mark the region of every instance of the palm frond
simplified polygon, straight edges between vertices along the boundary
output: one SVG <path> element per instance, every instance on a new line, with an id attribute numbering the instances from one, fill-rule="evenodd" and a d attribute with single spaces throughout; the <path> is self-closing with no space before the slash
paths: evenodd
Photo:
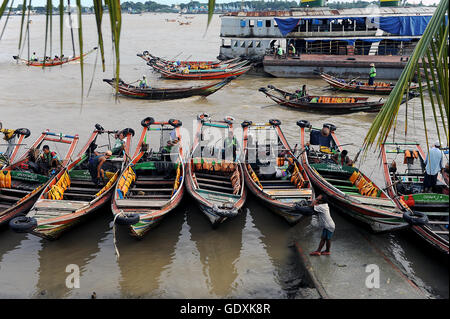
<path id="1" fill-rule="evenodd" d="M 391 93 L 385 104 L 373 122 L 365 138 L 363 147 L 366 155 L 368 150 L 375 142 L 377 147 L 385 142 L 394 124 L 394 122 L 400 109 L 400 105 L 403 95 L 409 88 L 414 78 L 418 78 L 420 98 L 422 106 L 422 112 L 425 136 L 428 147 L 429 128 L 426 122 L 425 111 L 431 105 L 436 128 L 438 132 L 444 131 L 444 134 L 438 133 L 439 140 L 445 138 L 448 146 L 449 141 L 448 126 L 448 110 L 449 106 L 448 91 L 448 25 L 447 21 L 449 0 L 441 0 L 408 62 L 401 74 L 399 79 Z M 428 92 L 430 103 L 426 102 L 423 95 Z M 422 83 L 423 77 L 426 83 Z M 407 110 L 405 116 L 409 116 Z M 405 135 L 407 131 L 407 127 L 405 127 Z"/>

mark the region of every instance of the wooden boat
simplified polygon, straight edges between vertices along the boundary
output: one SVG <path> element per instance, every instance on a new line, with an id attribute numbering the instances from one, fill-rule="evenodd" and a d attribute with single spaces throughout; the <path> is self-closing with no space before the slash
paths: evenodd
<path id="1" fill-rule="evenodd" d="M 152 64 L 153 69 L 160 73 L 161 73 L 162 77 L 171 79 L 188 80 L 207 80 L 228 78 L 233 76 L 236 77 L 245 73 L 251 69 L 252 65 L 240 67 L 220 70 L 216 72 L 194 73 L 186 73 L 172 72 L 160 67 L 155 64 Z"/>
<path id="2" fill-rule="evenodd" d="M 403 206 L 401 212 L 393 200 L 367 176 L 353 166 L 337 164 L 332 158 L 334 154 L 339 154 L 343 150 L 335 134 L 336 127 L 331 124 L 323 124 L 331 133 L 327 136 L 323 136 L 320 128 L 313 128 L 308 121 L 301 120 L 296 123 L 300 128 L 301 150 L 301 161 L 311 181 L 318 190 L 326 195 L 329 203 L 350 216 L 369 225 L 374 232 L 388 231 L 407 227 L 408 223 L 403 219 L 403 212 L 408 209 Z M 306 132 L 309 132 L 309 141 L 306 140 Z"/>
<path id="3" fill-rule="evenodd" d="M 416 222 L 409 217 L 408 220 L 411 224 L 411 229 L 424 240 L 445 254 L 449 254 L 449 232 L 448 228 L 449 220 L 449 185 L 441 175 L 438 176 L 437 184 L 433 193 L 423 193 L 423 182 L 425 170 L 425 163 L 426 155 L 418 143 L 403 142 L 403 143 L 387 143 L 381 144 L 381 151 L 383 166 L 384 176 L 387 187 L 387 193 L 400 207 L 405 202 L 414 212 L 418 211 L 426 215 L 426 223 L 422 224 Z"/>
<path id="4" fill-rule="evenodd" d="M 214 228 L 227 219 L 231 218 L 237 215 L 242 207 L 246 199 L 246 190 L 244 184 L 244 179 L 242 169 L 236 153 L 238 149 L 225 148 L 224 139 L 228 137 L 230 133 L 233 134 L 233 119 L 228 117 L 221 121 L 211 119 L 208 114 L 204 113 L 197 117 L 197 125 L 194 140 L 189 157 L 186 164 L 186 187 L 191 196 L 196 200 L 201 210 L 208 217 Z M 214 140 L 214 146 L 205 146 L 206 137 L 212 137 Z M 221 141 L 221 145 L 217 144 Z"/>
<path id="5" fill-rule="evenodd" d="M 139 86 L 134 86 L 127 84 L 121 80 L 119 80 L 119 93 L 125 96 L 142 99 L 154 100 L 173 99 L 187 98 L 193 96 L 207 96 L 216 92 L 232 81 L 235 77 L 230 77 L 222 80 L 222 81 L 207 85 L 201 86 L 180 87 L 162 88 L 139 88 Z M 103 79 L 103 81 L 109 84 L 113 87 L 115 87 L 115 79 Z"/>
<path id="6" fill-rule="evenodd" d="M 374 85 L 368 85 L 368 82 L 354 81 L 356 80 L 348 81 L 323 73 L 321 73 L 320 76 L 331 86 L 336 89 L 340 91 L 354 92 L 363 93 L 384 94 L 389 95 L 395 86 L 395 84 L 388 82 L 374 82 Z M 418 85 L 415 84 L 410 86 L 409 90 L 417 89 Z"/>
<path id="7" fill-rule="evenodd" d="M 9 156 L 5 154 L 8 144 L 3 144 L 1 149 L 5 151 L 5 152 L 0 152 L 0 169 L 2 169 L 8 166 L 13 163 L 18 154 L 19 151 L 24 144 L 23 143 L 24 139 L 29 137 L 31 133 L 28 129 L 24 128 L 20 128 L 15 130 L 14 134 L 16 135 L 17 140 L 11 152 L 11 155 Z M 0 121 L 0 129 L 2 128 L 2 124 Z"/>
<path id="8" fill-rule="evenodd" d="M 97 123 L 95 129 L 86 144 L 79 153 L 75 160 L 58 173 L 44 188 L 37 201 L 26 216 L 17 217 L 11 220 L 9 225 L 15 232 L 28 232 L 34 235 L 50 240 L 58 238 L 64 232 L 83 220 L 110 200 L 116 182 L 119 175 L 128 162 L 131 137 L 135 132 L 128 128 L 122 131 L 126 136 L 123 154 L 110 157 L 103 166 L 105 173 L 105 185 L 97 185 L 92 182 L 88 167 L 88 163 L 90 158 L 104 151 L 110 140 L 109 136 L 118 133 L 118 131 L 106 131 Z M 97 142 L 97 138 L 103 135 L 103 141 Z M 103 145 L 98 148 L 96 143 Z"/>
<path id="9" fill-rule="evenodd" d="M 311 203 L 314 197 L 314 192 L 309 180 L 301 164 L 294 155 L 280 127 L 281 121 L 273 119 L 266 123 L 253 123 L 249 121 L 245 121 L 241 124 L 243 128 L 243 168 L 246 184 L 252 193 L 275 213 L 283 217 L 292 225 L 298 222 L 303 215 L 303 208 Z"/>
<path id="10" fill-rule="evenodd" d="M 37 199 L 39 194 L 53 176 L 70 162 L 71 158 L 79 139 L 78 134 L 74 136 L 50 132 L 48 129 L 37 138 L 28 151 L 23 154 L 19 159 L 3 169 L 0 173 L 0 225 L 4 225 L 16 216 L 26 213 L 33 205 Z M 65 154 L 58 154 L 64 156 L 61 162 L 61 166 L 52 168 L 44 167 L 40 162 L 39 158 L 44 142 L 51 142 L 65 144 L 69 144 Z M 20 137 L 18 144 L 22 142 Z M 14 152 L 12 158 L 14 158 Z"/>
<path id="11" fill-rule="evenodd" d="M 203 69 L 217 68 L 223 66 L 233 66 L 233 64 L 240 62 L 242 58 L 236 58 L 223 61 L 184 61 L 166 60 L 151 54 L 147 51 L 143 51 L 143 54 L 139 53 L 136 55 L 144 60 L 144 61 L 157 63 L 160 67 L 164 67 L 169 65 L 173 65 L 175 62 L 179 62 L 179 65 L 182 66 L 190 65 L 194 67 L 194 66 L 198 66 L 198 68 Z"/>
<path id="12" fill-rule="evenodd" d="M 26 59 L 21 58 L 18 56 L 13 56 L 14 59 L 20 62 L 24 63 L 28 66 L 44 67 L 49 67 L 61 65 L 71 62 L 74 62 L 80 60 L 81 56 L 67 57 L 68 58 L 58 59 L 48 59 L 39 61 L 30 61 Z M 96 47 L 91 50 L 83 54 L 83 58 L 84 57 L 98 49 Z"/>
<path id="13" fill-rule="evenodd" d="M 153 118 L 149 117 L 141 121 L 143 128 L 133 159 L 120 176 L 114 192 L 111 208 L 116 222 L 124 225 L 128 225 L 132 236 L 140 238 L 148 231 L 155 226 L 170 212 L 180 204 L 184 194 L 184 184 L 185 172 L 181 142 L 181 121 L 172 119 L 167 122 L 155 122 Z M 172 145 L 169 154 L 165 148 L 168 145 Z"/>
<path id="14" fill-rule="evenodd" d="M 336 113 L 371 112 L 378 112 L 385 102 L 381 99 L 378 101 L 368 101 L 368 97 L 349 97 L 327 96 L 323 96 L 309 95 L 304 97 L 298 98 L 296 93 L 291 93 L 277 88 L 269 84 L 267 88 L 262 87 L 258 90 L 263 93 L 277 103 L 277 104 L 305 111 L 317 112 Z M 317 103 L 310 102 L 317 97 Z"/>

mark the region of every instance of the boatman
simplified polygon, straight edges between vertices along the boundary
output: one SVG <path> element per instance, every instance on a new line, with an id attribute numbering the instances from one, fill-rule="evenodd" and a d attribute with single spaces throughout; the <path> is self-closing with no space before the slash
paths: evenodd
<path id="1" fill-rule="evenodd" d="M 56 152 L 51 152 L 49 146 L 44 144 L 43 149 L 42 147 L 43 152 L 40 157 L 39 165 L 42 173 L 46 174 L 49 173 L 50 169 L 52 168 L 56 168 L 60 165 L 60 161 L 58 156 Z"/>
<path id="2" fill-rule="evenodd" d="M 37 62 L 38 60 L 38 59 L 35 52 L 34 51 L 31 57 L 31 61 L 33 61 Z"/>
<path id="3" fill-rule="evenodd" d="M 278 57 L 281 59 L 283 55 L 284 51 L 283 53 L 283 47 L 282 49 L 281 44 L 278 48 L 278 52 L 276 53 L 278 53 Z"/>
<path id="4" fill-rule="evenodd" d="M 374 81 L 376 76 L 376 69 L 374 63 L 371 63 L 370 66 L 371 66 L 369 74 L 369 80 L 368 85 L 374 85 Z"/>
<path id="5" fill-rule="evenodd" d="M 315 200 L 311 204 L 314 210 L 314 213 L 318 215 L 318 217 L 320 224 L 323 228 L 320 242 L 317 250 L 310 253 L 311 256 L 330 255 L 331 239 L 335 230 L 335 224 L 330 214 L 328 204 L 326 203 L 324 195 L 320 194 L 322 195 L 317 196 Z M 326 250 L 322 251 L 321 250 L 326 243 Z"/>
<path id="6" fill-rule="evenodd" d="M 236 160 L 237 140 L 233 133 L 234 132 L 230 130 L 229 129 L 227 138 L 225 138 L 224 143 L 223 155 L 222 159 L 230 160 L 232 153 L 233 159 L 234 162 Z"/>
<path id="7" fill-rule="evenodd" d="M 295 56 L 296 54 L 296 50 L 293 44 L 291 42 L 290 46 L 290 50 L 292 54 L 292 56 Z"/>
<path id="8" fill-rule="evenodd" d="M 440 171 L 444 175 L 443 156 L 442 152 L 440 149 L 440 142 L 436 141 L 433 147 L 429 151 L 427 155 L 425 162 L 426 167 L 425 168 L 424 185 L 423 185 L 425 193 L 432 192 L 437 182 L 437 176 Z"/>
<path id="9" fill-rule="evenodd" d="M 88 164 L 89 173 L 90 173 L 92 181 L 95 185 L 99 185 L 101 177 L 104 181 L 104 175 L 105 177 L 104 171 L 102 168 L 103 164 L 111 157 L 112 153 L 109 149 L 108 151 L 106 151 L 104 155 L 102 154 L 95 156 L 91 157 Z"/>
<path id="10" fill-rule="evenodd" d="M 121 154 L 124 149 L 126 141 L 126 138 L 123 132 L 123 130 L 116 135 L 116 139 L 113 147 L 111 151 L 112 151 L 112 155 L 121 155 Z"/>
<path id="11" fill-rule="evenodd" d="M 148 88 L 150 87 L 147 80 L 146 75 L 144 74 L 142 79 L 139 83 L 139 87 L 142 89 Z"/>

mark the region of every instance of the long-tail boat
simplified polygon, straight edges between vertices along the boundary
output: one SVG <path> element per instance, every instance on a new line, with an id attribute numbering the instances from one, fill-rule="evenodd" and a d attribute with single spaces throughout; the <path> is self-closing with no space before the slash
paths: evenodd
<path id="1" fill-rule="evenodd" d="M 281 123 L 278 119 L 272 119 L 267 123 L 253 123 L 250 121 L 245 121 L 241 124 L 243 128 L 243 168 L 246 184 L 252 193 L 275 213 L 285 218 L 289 224 L 293 225 L 299 221 L 303 215 L 304 208 L 309 205 L 314 198 L 314 191 L 307 175 L 301 164 L 294 155 L 280 127 Z"/>
<path id="2" fill-rule="evenodd" d="M 335 133 L 336 127 L 332 124 L 323 124 L 325 129 L 313 128 L 307 120 L 301 120 L 296 123 L 300 128 L 301 156 L 302 163 L 311 181 L 318 190 L 326 195 L 329 203 L 350 216 L 369 225 L 374 232 L 388 231 L 407 227 L 408 223 L 403 218 L 403 211 L 409 210 L 404 206 L 399 209 L 394 201 L 366 175 L 365 175 L 349 161 L 339 160 L 343 149 L 338 140 Z M 305 137 L 309 131 L 309 142 Z"/>
<path id="3" fill-rule="evenodd" d="M 0 152 L 0 169 L 4 169 L 3 168 L 8 166 L 14 162 L 16 157 L 18 156 L 18 153 L 21 148 L 24 144 L 23 143 L 24 139 L 28 138 L 29 137 L 31 133 L 29 129 L 24 128 L 14 129 L 14 135 L 15 135 L 17 140 L 16 140 L 15 144 L 10 152 L 10 154 L 6 154 L 9 145 L 7 144 L 1 145 L 4 146 L 0 148 L 3 152 Z M 0 129 L 2 129 L 2 124 L 0 121 Z"/>
<path id="4" fill-rule="evenodd" d="M 386 142 L 381 145 L 381 151 L 384 175 L 388 194 L 398 205 L 402 205 L 401 200 L 407 204 L 411 210 L 420 212 L 426 215 L 425 223 L 418 223 L 413 219 L 409 218 L 407 219 L 411 224 L 411 229 L 424 240 L 443 253 L 449 254 L 449 185 L 441 175 L 438 176 L 437 184 L 433 192 L 424 192 L 423 185 L 425 170 L 425 162 L 426 156 L 419 143 L 409 142 L 404 142 L 392 143 Z"/>
<path id="5" fill-rule="evenodd" d="M 263 93 L 278 104 L 284 106 L 304 111 L 319 112 L 334 113 L 332 114 L 338 113 L 342 114 L 346 113 L 363 112 L 378 112 L 385 102 L 381 99 L 377 101 L 369 101 L 369 97 L 350 97 L 328 96 L 309 95 L 298 98 L 296 93 L 291 93 L 277 88 L 269 84 L 267 88 L 262 87 L 258 90 Z"/>
<path id="6" fill-rule="evenodd" d="M 152 100 L 175 99 L 185 98 L 193 96 L 207 96 L 216 92 L 232 81 L 235 77 L 230 77 L 218 82 L 201 86 L 179 87 L 169 87 L 165 88 L 161 87 L 157 88 L 142 88 L 128 84 L 119 79 L 118 90 L 120 94 L 128 97 Z M 103 81 L 109 84 L 114 88 L 116 86 L 115 79 L 103 79 Z"/>
<path id="7" fill-rule="evenodd" d="M 78 135 L 69 135 L 50 132 L 47 128 L 36 140 L 31 146 L 19 159 L 0 171 L 0 225 L 5 224 L 16 216 L 26 213 L 33 205 L 37 199 L 39 194 L 57 172 L 63 169 L 70 162 L 71 158 L 79 139 Z M 68 144 L 66 152 L 58 155 L 63 156 L 61 162 L 56 164 L 52 167 L 42 160 L 41 155 L 42 149 L 44 142 L 52 142 L 56 149 L 56 144 Z M 21 129 L 22 133 L 28 133 L 25 135 L 21 134 L 18 144 L 22 143 L 22 138 L 30 132 L 25 129 Z M 15 155 L 14 151 L 12 159 Z"/>
<path id="8" fill-rule="evenodd" d="M 162 67 L 170 65 L 177 63 L 177 65 L 182 66 L 191 65 L 192 67 L 196 66 L 201 69 L 205 69 L 218 68 L 218 67 L 232 65 L 237 62 L 241 61 L 241 58 L 236 58 L 223 61 L 184 61 L 166 60 L 151 54 L 147 51 L 143 51 L 143 53 L 138 53 L 137 56 L 141 58 L 147 62 L 154 62 L 158 65 Z"/>
<path id="9" fill-rule="evenodd" d="M 128 225 L 132 236 L 140 238 L 158 223 L 181 202 L 184 192 L 185 166 L 184 167 L 180 128 L 182 124 L 180 120 L 171 119 L 167 122 L 155 122 L 153 118 L 148 117 L 141 121 L 143 128 L 133 159 L 120 176 L 114 192 L 111 208 L 116 222 L 123 225 Z"/>
<path id="10" fill-rule="evenodd" d="M 37 61 L 35 61 L 24 59 L 18 56 L 13 56 L 14 59 L 27 65 L 28 66 L 45 67 L 49 67 L 61 65 L 68 63 L 73 62 L 80 60 L 81 56 L 77 56 L 54 59 L 48 59 Z M 98 49 L 95 46 L 93 49 L 83 54 L 83 58 L 84 57 Z"/>
<path id="11" fill-rule="evenodd" d="M 183 72 L 173 71 L 169 71 L 165 68 L 160 67 L 154 64 L 151 64 L 154 70 L 160 73 L 162 77 L 170 79 L 187 80 L 207 80 L 228 78 L 233 76 L 236 77 L 245 73 L 251 69 L 251 65 L 247 66 L 237 67 L 229 69 L 222 69 L 215 72 L 205 72 L 203 73 L 199 72 L 195 72 L 191 73 L 190 71 Z"/>
<path id="12" fill-rule="evenodd" d="M 330 74 L 321 73 L 320 76 L 332 87 L 341 91 L 353 92 L 378 94 L 382 95 L 384 94 L 389 95 L 395 86 L 396 85 L 390 82 L 385 82 L 377 81 L 372 85 L 368 85 L 368 82 L 364 81 L 351 80 L 349 81 L 329 75 Z M 411 84 L 409 90 L 418 89 L 418 84 Z"/>
<path id="13" fill-rule="evenodd" d="M 197 118 L 197 126 L 195 130 L 195 135 L 190 154 L 186 164 L 186 187 L 191 196 L 196 200 L 201 210 L 209 219 L 213 227 L 217 227 L 222 222 L 237 215 L 242 207 L 246 199 L 246 192 L 243 173 L 238 156 L 238 146 L 233 130 L 233 118 L 227 117 L 223 120 L 213 120 L 207 113 L 202 113 Z M 212 144 L 207 143 L 209 139 L 212 139 Z"/>
<path id="14" fill-rule="evenodd" d="M 57 239 L 65 231 L 84 220 L 110 200 L 116 182 L 122 170 L 128 163 L 131 138 L 134 133 L 133 129 L 127 128 L 121 131 L 126 137 L 124 148 L 119 155 L 113 155 L 103 164 L 104 176 L 104 185 L 94 183 L 89 172 L 89 161 L 93 156 L 102 155 L 104 146 L 111 149 L 110 140 L 110 135 L 115 135 L 120 131 L 105 131 L 101 125 L 97 124 L 88 141 L 73 161 L 56 175 L 45 187 L 34 205 L 26 216 L 20 216 L 11 220 L 9 224 L 12 229 L 17 232 L 28 232 L 34 235 L 50 240 Z M 101 146 L 97 145 L 99 136 L 103 137 Z"/>

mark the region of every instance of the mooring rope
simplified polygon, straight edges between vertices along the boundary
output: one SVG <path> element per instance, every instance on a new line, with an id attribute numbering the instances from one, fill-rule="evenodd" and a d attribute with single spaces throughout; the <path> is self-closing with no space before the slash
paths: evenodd
<path id="1" fill-rule="evenodd" d="M 122 215 L 123 217 L 123 213 L 121 210 L 119 213 L 115 215 L 113 222 L 113 242 L 117 258 L 118 261 L 120 257 L 120 255 L 116 242 L 116 220 L 119 215 Z"/>

